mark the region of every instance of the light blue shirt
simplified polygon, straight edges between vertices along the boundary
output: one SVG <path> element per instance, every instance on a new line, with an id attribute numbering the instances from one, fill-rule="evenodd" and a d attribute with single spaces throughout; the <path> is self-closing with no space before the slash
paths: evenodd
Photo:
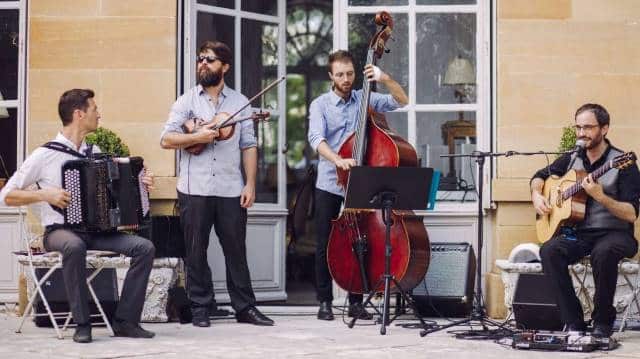
<path id="1" fill-rule="evenodd" d="M 312 148 L 317 151 L 318 145 L 324 140 L 336 154 L 348 136 L 355 131 L 357 123 L 360 104 L 363 94 L 362 90 L 352 90 L 350 98 L 346 101 L 332 90 L 315 99 L 310 105 L 309 114 L 309 123 L 308 140 Z M 319 156 L 316 188 L 344 197 L 344 191 L 337 184 L 337 174 L 335 165 L 323 156 Z M 387 112 L 392 111 L 400 107 L 399 103 L 390 95 L 380 94 L 375 92 L 371 92 L 369 104 L 375 112 Z"/>
<path id="2" fill-rule="evenodd" d="M 241 170 L 242 162 L 241 150 L 257 146 L 253 123 L 252 121 L 245 121 L 236 125 L 233 136 L 228 139 L 207 144 L 203 152 L 198 155 L 194 155 L 182 149 L 178 152 L 180 156 L 179 162 L 177 190 L 184 194 L 206 196 L 233 197 L 239 197 L 244 186 L 244 181 Z M 169 118 L 165 125 L 161 138 L 168 132 L 184 133 L 182 126 L 188 119 L 195 117 L 210 121 L 218 112 L 234 113 L 248 102 L 247 97 L 228 87 L 224 86 L 219 96 L 217 106 L 200 84 L 186 92 L 176 100 L 170 111 Z M 236 118 L 244 117 L 251 114 L 251 108 L 247 107 Z"/>

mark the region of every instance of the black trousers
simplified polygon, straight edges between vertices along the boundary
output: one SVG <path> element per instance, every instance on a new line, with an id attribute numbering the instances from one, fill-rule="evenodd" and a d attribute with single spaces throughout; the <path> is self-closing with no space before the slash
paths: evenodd
<path id="1" fill-rule="evenodd" d="M 227 288 L 233 308 L 238 313 L 250 306 L 255 306 L 256 301 L 251 283 L 246 254 L 246 236 L 247 214 L 246 209 L 241 207 L 239 197 L 228 198 L 224 197 L 188 195 L 178 192 L 181 223 L 184 232 L 186 255 L 186 283 L 188 295 L 193 309 L 197 308 L 208 307 L 215 302 L 211 270 L 208 264 L 207 254 L 212 226 L 221 244 L 226 266 L 226 280 Z"/>
<path id="2" fill-rule="evenodd" d="M 316 230 L 317 234 L 316 239 L 316 250 L 315 259 L 317 298 L 320 302 L 333 301 L 332 286 L 332 278 L 328 267 L 327 258 L 327 248 L 331 227 L 331 220 L 338 217 L 343 200 L 343 197 L 316 188 L 315 193 L 315 208 Z M 363 296 L 360 294 L 349 293 L 349 304 L 363 302 Z"/>
<path id="3" fill-rule="evenodd" d="M 57 251 L 62 253 L 63 268 L 62 269 L 66 293 L 74 320 L 78 324 L 89 324 L 88 290 L 86 280 L 86 250 L 103 250 L 117 252 L 132 258 L 124 281 L 118 306 L 115 315 L 117 319 L 123 320 L 133 323 L 139 323 L 144 303 L 148 280 L 153 263 L 155 248 L 149 240 L 138 236 L 121 233 L 89 234 L 76 232 L 65 229 L 54 229 L 45 233 L 44 240 L 44 246 L 47 251 Z"/>
<path id="4" fill-rule="evenodd" d="M 593 321 L 597 324 L 612 325 L 616 316 L 613 300 L 616 288 L 618 271 L 618 264 L 621 259 L 634 256 L 638 249 L 638 245 L 631 232 L 620 230 L 600 230 L 578 233 L 578 240 L 568 240 L 563 235 L 554 237 L 542 246 L 540 252 L 544 272 L 549 278 L 560 310 L 563 323 L 568 324 L 584 324 L 583 310 L 574 290 L 573 284 L 567 266 L 575 263 L 589 254 L 593 272 L 595 287 Z"/>

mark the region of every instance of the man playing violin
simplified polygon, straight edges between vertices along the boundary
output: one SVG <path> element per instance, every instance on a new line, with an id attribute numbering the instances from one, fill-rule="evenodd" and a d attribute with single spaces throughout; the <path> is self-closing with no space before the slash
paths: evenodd
<path id="1" fill-rule="evenodd" d="M 186 246 L 187 291 L 190 300 L 194 326 L 210 327 L 209 310 L 215 306 L 212 276 L 207 257 L 210 235 L 212 225 L 219 240 L 225 257 L 227 288 L 238 322 L 260 325 L 274 325 L 273 321 L 257 310 L 246 257 L 246 237 L 247 209 L 254 204 L 257 166 L 257 144 L 252 121 L 247 121 L 237 124 L 232 136 L 224 140 L 218 140 L 220 132 L 212 128 L 225 117 L 225 113 L 233 113 L 248 103 L 247 97 L 225 85 L 224 75 L 229 71 L 232 60 L 232 52 L 226 44 L 215 41 L 206 41 L 201 45 L 196 59 L 198 84 L 179 97 L 173 105 L 161 136 L 161 147 L 167 149 L 180 149 L 179 176 L 177 187 L 179 208 Z M 183 125 L 192 118 L 214 120 L 194 133 L 185 133 Z M 196 155 L 185 149 L 197 144 L 206 144 L 202 152 Z M 248 108 L 238 115 L 245 118 L 252 111 Z M 244 170 L 245 179 L 240 167 Z"/>
<path id="2" fill-rule="evenodd" d="M 317 98 L 310 104 L 308 142 L 319 154 L 318 172 L 315 195 L 315 212 L 317 235 L 315 261 L 317 298 L 320 303 L 317 318 L 323 320 L 334 320 L 331 303 L 333 302 L 332 279 L 328 266 L 326 257 L 328 240 L 331 228 L 331 220 L 338 216 L 345 192 L 338 186 L 336 167 L 347 170 L 356 164 L 353 158 L 342 158 L 337 152 L 349 135 L 355 131 L 358 120 L 358 111 L 363 95 L 363 90 L 353 90 L 355 75 L 352 55 L 347 51 L 339 50 L 329 55 L 328 74 L 332 82 L 331 90 Z M 391 94 L 371 93 L 370 106 L 375 112 L 389 112 L 407 104 L 408 98 L 401 86 L 387 74 L 374 65 L 368 64 L 364 70 L 365 77 L 370 81 L 376 81 L 385 85 Z M 365 311 L 362 304 L 363 295 L 350 293 L 348 315 L 352 317 L 357 316 L 362 319 L 371 319 L 371 314 Z"/>
<path id="3" fill-rule="evenodd" d="M 592 314 L 594 336 L 610 337 L 616 314 L 613 302 L 617 279 L 619 261 L 625 257 L 632 257 L 637 253 L 638 245 L 634 237 L 634 223 L 638 216 L 640 193 L 640 173 L 636 164 L 622 169 L 612 169 L 594 181 L 591 174 L 582 179 L 582 187 L 588 196 L 586 203 L 585 218 L 573 227 L 563 227 L 561 233 L 543 244 L 540 250 L 540 255 L 544 272 L 549 278 L 566 331 L 585 331 L 586 327 L 583 316 L 583 310 L 574 290 L 568 267 L 589 254 L 595 283 L 594 310 Z M 542 169 L 535 173 L 530 183 L 533 206 L 539 215 L 549 214 L 552 206 L 542 194 L 544 180 L 553 175 L 563 176 L 570 169 L 583 170 L 590 173 L 623 152 L 613 146 L 606 138 L 609 128 L 610 119 L 607 110 L 599 104 L 585 104 L 576 111 L 575 118 L 576 138 L 586 143 L 586 148 L 575 153 L 561 156 L 549 166 Z"/>

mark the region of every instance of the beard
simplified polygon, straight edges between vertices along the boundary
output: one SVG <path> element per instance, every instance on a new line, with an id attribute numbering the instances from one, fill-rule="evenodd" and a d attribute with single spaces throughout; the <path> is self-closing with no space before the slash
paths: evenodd
<path id="1" fill-rule="evenodd" d="M 334 88 L 343 93 L 346 94 L 350 93 L 353 87 L 353 84 L 351 83 L 341 85 L 337 83 L 334 82 Z"/>
<path id="2" fill-rule="evenodd" d="M 598 134 L 591 137 L 582 137 L 578 138 L 587 141 L 587 146 L 584 148 L 588 149 L 592 149 L 597 147 L 604 141 L 604 137 L 602 134 Z"/>
<path id="3" fill-rule="evenodd" d="M 221 82 L 223 77 L 221 70 L 216 72 L 210 70 L 206 68 L 198 72 L 198 82 L 204 87 L 213 87 L 218 86 Z"/>

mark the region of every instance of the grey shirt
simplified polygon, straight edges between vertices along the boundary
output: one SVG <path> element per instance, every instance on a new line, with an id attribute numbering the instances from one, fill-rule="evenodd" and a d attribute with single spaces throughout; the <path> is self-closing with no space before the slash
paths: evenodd
<path id="1" fill-rule="evenodd" d="M 257 146 L 253 125 L 253 121 L 245 121 L 236 125 L 234 136 L 224 141 L 215 141 L 207 145 L 202 153 L 195 155 L 191 154 L 183 149 L 179 150 L 179 161 L 177 190 L 182 193 L 192 195 L 228 197 L 239 197 L 244 186 L 244 181 L 241 170 L 242 162 L 241 150 Z M 182 126 L 187 120 L 194 117 L 210 121 L 217 113 L 224 112 L 231 114 L 247 104 L 248 100 L 245 96 L 225 85 L 219 96 L 217 105 L 200 84 L 186 92 L 176 100 L 170 111 L 169 118 L 165 125 L 161 138 L 168 132 L 184 133 Z M 252 110 L 248 108 L 238 115 L 238 118 L 250 115 Z"/>

